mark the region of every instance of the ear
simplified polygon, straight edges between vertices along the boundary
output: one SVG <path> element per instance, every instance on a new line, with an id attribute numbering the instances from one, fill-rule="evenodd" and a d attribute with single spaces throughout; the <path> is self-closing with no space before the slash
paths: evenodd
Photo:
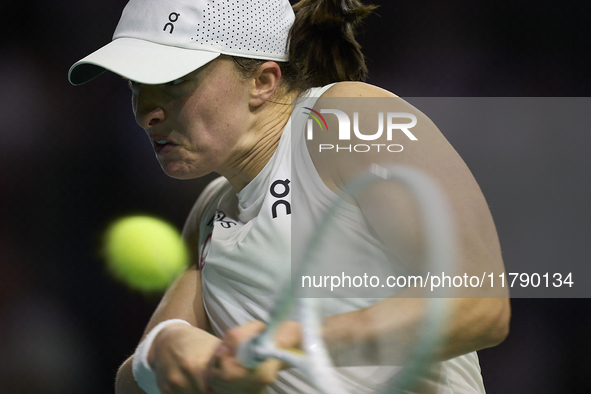
<path id="1" fill-rule="evenodd" d="M 277 63 L 271 61 L 263 63 L 257 70 L 253 78 L 253 82 L 249 104 L 252 106 L 257 107 L 261 105 L 271 98 L 278 88 L 281 77 L 281 69 Z"/>

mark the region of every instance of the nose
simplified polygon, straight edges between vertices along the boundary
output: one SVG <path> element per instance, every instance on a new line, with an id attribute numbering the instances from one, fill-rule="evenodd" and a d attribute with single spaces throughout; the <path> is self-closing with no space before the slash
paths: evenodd
<path id="1" fill-rule="evenodd" d="M 135 87 L 133 91 L 132 104 L 137 124 L 141 127 L 145 129 L 151 128 L 165 120 L 165 114 L 164 110 L 159 102 L 159 96 L 156 85 L 142 85 L 144 84 Z"/>

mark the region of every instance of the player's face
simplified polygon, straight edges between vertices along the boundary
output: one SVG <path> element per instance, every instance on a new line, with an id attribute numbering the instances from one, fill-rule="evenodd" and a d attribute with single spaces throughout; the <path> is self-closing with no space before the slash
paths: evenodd
<path id="1" fill-rule="evenodd" d="M 196 178 L 214 172 L 224 173 L 235 167 L 248 150 L 249 139 L 246 132 L 249 121 L 249 108 L 247 82 L 238 76 L 231 58 L 221 57 L 201 68 L 171 83 L 158 85 L 147 85 L 131 82 L 133 110 L 138 124 L 145 130 L 152 143 L 158 159 L 164 171 L 171 177 L 182 179 Z"/>

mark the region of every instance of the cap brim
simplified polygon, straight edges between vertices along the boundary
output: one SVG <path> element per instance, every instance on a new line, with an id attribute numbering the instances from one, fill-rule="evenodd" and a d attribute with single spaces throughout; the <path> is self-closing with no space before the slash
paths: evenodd
<path id="1" fill-rule="evenodd" d="M 137 82 L 147 84 L 158 84 L 167 83 L 186 75 L 218 57 L 220 53 L 211 51 L 193 50 L 159 44 L 135 38 L 118 38 L 74 64 L 69 70 L 68 79 L 74 85 L 81 85 L 98 76 L 106 70 L 110 71 Z"/>

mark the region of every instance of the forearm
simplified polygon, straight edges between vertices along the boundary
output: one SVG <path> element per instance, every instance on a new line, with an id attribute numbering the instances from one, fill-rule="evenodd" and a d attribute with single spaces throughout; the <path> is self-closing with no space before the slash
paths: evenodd
<path id="1" fill-rule="evenodd" d="M 451 314 L 445 330 L 442 342 L 436 353 L 438 359 L 443 360 L 471 352 L 495 346 L 503 342 L 509 333 L 510 309 L 509 298 L 458 298 L 450 300 Z"/>
<path id="2" fill-rule="evenodd" d="M 418 298 L 393 298 L 381 301 L 367 308 L 351 312 L 335 315 L 327 319 L 323 334 L 332 357 L 337 365 L 370 365 L 389 364 L 398 365 L 403 362 L 407 355 L 420 340 L 421 325 L 424 321 L 426 307 L 430 299 Z M 497 345 L 507 336 L 510 311 L 508 299 L 464 298 L 448 299 L 448 317 L 440 329 L 441 340 L 437 348 L 433 349 L 433 358 L 437 361 L 446 360 L 466 353 Z"/>
<path id="3" fill-rule="evenodd" d="M 207 332 L 208 326 L 207 319 L 201 299 L 200 273 L 193 266 L 177 279 L 167 291 L 148 324 L 140 343 L 143 343 L 147 336 L 159 323 L 176 319 L 181 319 L 190 324 L 178 324 L 168 325 L 157 333 L 144 356 L 156 375 L 163 373 L 169 363 L 172 368 L 176 367 L 187 354 L 191 357 L 191 364 L 199 369 L 203 369 L 219 340 Z M 136 382 L 133 375 L 132 366 L 133 359 L 138 356 L 134 355 L 123 363 L 117 373 L 116 386 L 117 393 L 128 394 L 145 393 Z M 194 354 L 200 355 L 196 361 Z"/>
<path id="4" fill-rule="evenodd" d="M 122 364 L 117 374 L 116 383 L 116 394 L 145 394 L 136 381 L 133 372 L 133 359 L 139 357 L 146 357 L 146 361 L 154 376 L 158 376 L 158 384 L 162 387 L 191 387 L 199 393 L 205 392 L 204 374 L 208 363 L 215 350 L 221 342 L 218 338 L 199 328 L 186 324 L 173 322 L 161 329 L 157 328 L 156 335 L 150 340 L 151 333 L 140 345 L 134 354 Z M 138 379 L 144 379 L 141 387 L 155 387 L 155 381 L 151 383 L 152 378 L 145 379 L 147 375 L 143 372 Z M 182 376 L 182 380 L 176 379 L 173 384 L 168 380 L 173 376 Z M 142 351 L 142 346 L 149 346 Z M 140 366 L 140 371 L 144 368 Z"/>
<path id="5" fill-rule="evenodd" d="M 133 356 L 131 356 L 122 364 L 117 373 L 115 386 L 115 390 L 116 394 L 146 394 L 137 384 L 133 376 L 132 369 Z"/>

